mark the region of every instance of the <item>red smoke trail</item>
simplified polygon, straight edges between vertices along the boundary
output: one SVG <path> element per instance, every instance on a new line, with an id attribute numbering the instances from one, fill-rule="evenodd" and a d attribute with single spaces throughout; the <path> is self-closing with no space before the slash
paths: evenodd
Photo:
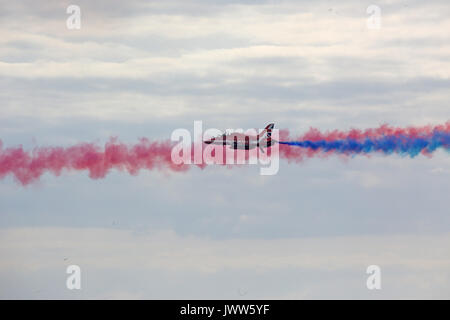
<path id="1" fill-rule="evenodd" d="M 47 171 L 59 176 L 62 171 L 75 171 L 88 170 L 90 178 L 97 179 L 105 177 L 111 169 L 115 169 L 128 172 L 135 175 L 142 169 L 152 170 L 187 171 L 191 165 L 187 164 L 176 165 L 171 158 L 172 148 L 174 144 L 170 141 L 152 142 L 144 138 L 134 145 L 127 145 L 112 138 L 103 148 L 91 143 L 82 143 L 67 148 L 59 147 L 38 147 L 26 152 L 21 146 L 4 149 L 0 139 L 0 179 L 11 173 L 22 185 L 27 185 L 37 180 Z M 341 131 L 336 130 L 323 133 L 316 129 L 312 128 L 300 137 L 291 138 L 288 130 L 281 130 L 279 137 L 279 156 L 290 161 L 300 162 L 306 158 L 317 157 L 327 157 L 332 154 L 343 156 L 356 154 L 349 151 L 342 152 L 330 151 L 323 151 L 323 147 L 314 149 L 309 147 L 293 147 L 293 145 L 302 145 L 306 142 L 321 142 L 316 145 L 328 145 L 323 141 L 332 143 L 343 140 L 362 141 L 369 139 L 382 139 L 388 137 L 399 137 L 403 139 L 425 138 L 438 134 L 444 134 L 438 141 L 447 151 L 450 147 L 449 139 L 450 129 L 450 120 L 446 124 L 435 126 L 397 128 L 384 125 L 374 129 Z M 429 155 L 428 149 L 422 148 L 421 154 Z M 249 160 L 249 154 L 245 153 L 245 161 Z M 203 169 L 207 164 L 196 164 Z M 413 151 L 415 156 L 416 148 L 413 144 Z M 190 158 L 193 164 L 193 151 Z M 439 145 L 435 145 L 431 150 L 436 149 Z M 346 151 L 348 146 L 344 145 Z M 360 154 L 369 154 L 364 152 Z"/>
<path id="2" fill-rule="evenodd" d="M 131 146 L 119 142 L 115 139 L 111 139 L 103 149 L 94 144 L 84 143 L 65 148 L 61 147 L 45 147 L 35 148 L 30 152 L 24 151 L 22 147 L 18 147 L 3 149 L 0 140 L 0 179 L 11 173 L 23 186 L 37 180 L 47 171 L 59 176 L 63 170 L 87 170 L 90 177 L 94 179 L 103 178 L 112 169 L 127 171 L 134 175 L 138 173 L 140 169 L 166 169 L 174 171 L 184 171 L 188 169 L 189 165 L 175 165 L 171 159 L 171 151 L 172 145 L 170 141 L 162 142 L 152 142 L 146 139 L 141 139 L 139 143 Z"/>
<path id="3" fill-rule="evenodd" d="M 171 155 L 174 142 L 168 141 L 157 142 L 142 138 L 136 145 L 130 145 L 118 142 L 116 138 L 112 138 L 102 148 L 92 143 L 82 143 L 69 147 L 37 147 L 30 151 L 25 151 L 21 146 L 4 149 L 0 139 L 0 179 L 10 174 L 24 186 L 37 181 L 44 173 L 49 172 L 58 176 L 64 171 L 88 171 L 91 178 L 96 179 L 104 178 L 112 169 L 128 172 L 133 175 L 137 175 L 141 169 L 154 170 L 187 171 L 193 164 L 202 169 L 206 166 L 205 162 L 198 164 L 194 164 L 194 153 L 195 145 L 191 144 L 191 164 L 175 164 L 172 160 Z M 224 148 L 222 165 L 228 165 L 227 161 L 225 147 Z M 246 150 L 244 160 L 249 161 L 249 154 Z"/>

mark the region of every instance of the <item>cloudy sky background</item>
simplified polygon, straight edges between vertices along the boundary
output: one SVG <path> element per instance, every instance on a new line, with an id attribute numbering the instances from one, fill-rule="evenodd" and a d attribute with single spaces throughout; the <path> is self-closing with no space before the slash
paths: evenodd
<path id="1" fill-rule="evenodd" d="M 81 141 L 104 143 L 111 135 L 131 143 L 142 137 L 167 140 L 175 128 L 193 129 L 193 120 L 203 120 L 205 128 L 260 128 L 270 122 L 299 134 L 311 127 L 326 129 L 370 128 L 385 123 L 397 126 L 440 124 L 450 119 L 450 6 L 447 1 L 348 1 L 338 4 L 333 1 L 178 1 L 150 2 L 130 1 L 0 1 L 0 137 L 5 147 L 20 145 L 26 147 L 54 145 L 68 146 Z M 102 180 L 91 180 L 86 173 L 64 173 L 60 178 L 45 174 L 39 183 L 23 188 L 11 176 L 0 181 L 0 298 L 369 298 L 450 298 L 450 214 L 448 206 L 450 155 L 439 150 L 431 160 L 420 156 L 414 159 L 391 156 L 358 157 L 345 161 L 336 158 L 308 160 L 301 164 L 282 162 L 277 176 L 260 176 L 256 166 L 229 169 L 215 166 L 179 174 L 143 171 L 138 177 L 115 171 Z M 82 271 L 82 291 L 69 291 L 65 286 L 67 265 L 78 264 Z M 369 291 L 366 287 L 366 267 L 373 264 L 382 267 L 382 291 Z M 81 30 L 66 29 L 67 5 L 76 3 L 81 9 Z M 381 8 L 381 30 L 367 29 L 367 6 L 374 4 Z"/>

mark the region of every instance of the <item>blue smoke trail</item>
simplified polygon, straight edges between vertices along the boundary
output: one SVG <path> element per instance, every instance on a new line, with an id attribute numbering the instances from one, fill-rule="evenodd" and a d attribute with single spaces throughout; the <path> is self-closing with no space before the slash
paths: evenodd
<path id="1" fill-rule="evenodd" d="M 366 138 L 362 140 L 358 140 L 350 138 L 339 140 L 333 140 L 329 141 L 325 140 L 311 141 L 312 140 L 278 142 L 282 144 L 326 152 L 334 152 L 344 154 L 365 154 L 373 152 L 381 152 L 385 154 L 390 154 L 395 153 L 403 155 L 408 155 L 412 158 L 416 156 L 423 151 L 430 153 L 434 152 L 437 148 L 442 148 L 448 152 L 450 151 L 450 132 L 435 131 L 430 136 L 420 136 L 414 137 L 403 135 L 395 135 L 385 136 L 378 138 Z"/>

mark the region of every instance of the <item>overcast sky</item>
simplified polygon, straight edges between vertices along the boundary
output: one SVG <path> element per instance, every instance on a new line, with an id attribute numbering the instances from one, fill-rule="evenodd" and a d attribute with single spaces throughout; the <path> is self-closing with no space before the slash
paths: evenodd
<path id="1" fill-rule="evenodd" d="M 166 140 L 177 127 L 193 130 L 193 120 L 202 120 L 205 128 L 261 128 L 270 122 L 299 134 L 311 128 L 328 129 L 370 128 L 386 123 L 396 126 L 442 124 L 450 119 L 450 6 L 447 1 L 336 1 L 134 1 L 0 1 L 0 139 L 4 146 L 66 146 L 81 142 L 105 143 L 111 135 L 131 144 L 141 137 Z M 374 155 L 370 157 L 311 159 L 299 164 L 281 163 L 277 176 L 260 176 L 257 166 L 231 168 L 212 166 L 183 173 L 143 172 L 137 176 L 114 171 L 103 180 L 91 180 L 86 173 L 64 173 L 58 177 L 46 174 L 39 182 L 23 188 L 11 176 L 0 180 L 0 298 L 376 298 L 450 298 L 450 215 L 448 201 L 450 186 L 450 156 L 440 150 L 431 158 Z M 379 264 L 382 272 L 382 290 L 372 292 L 366 288 L 366 267 Z M 80 265 L 82 272 L 82 289 L 70 291 L 65 287 L 67 265 Z M 66 9 L 71 3 L 81 7 L 81 30 L 71 30 L 66 27 Z M 366 8 L 376 4 L 381 10 L 381 28 L 368 29 Z"/>

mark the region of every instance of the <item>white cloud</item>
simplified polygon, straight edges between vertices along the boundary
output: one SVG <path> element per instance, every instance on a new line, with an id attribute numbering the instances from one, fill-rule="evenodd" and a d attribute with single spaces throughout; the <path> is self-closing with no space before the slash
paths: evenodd
<path id="1" fill-rule="evenodd" d="M 55 228 L 24 228 L 2 229 L 0 233 L 0 253 L 2 257 L 0 264 L 0 277 L 4 279 L 8 277 L 36 277 L 49 271 L 63 268 L 67 264 L 76 264 L 88 272 L 101 272 L 101 270 L 131 274 L 145 271 L 147 279 L 153 279 L 152 274 L 163 272 L 170 274 L 175 278 L 186 273 L 198 274 L 203 277 L 210 275 L 220 276 L 224 272 L 255 272 L 267 280 L 264 275 L 288 274 L 298 270 L 307 270 L 313 274 L 349 272 L 346 279 L 351 283 L 364 280 L 365 268 L 371 264 L 377 264 L 384 270 L 401 270 L 397 277 L 387 276 L 386 287 L 404 286 L 411 288 L 420 288 L 427 274 L 433 274 L 437 276 L 427 287 L 424 292 L 418 292 L 417 296 L 426 296 L 443 285 L 449 285 L 450 249 L 447 245 L 450 241 L 450 234 L 421 236 L 413 235 L 389 236 L 363 236 L 320 238 L 292 238 L 273 240 L 246 240 L 242 239 L 214 240 L 190 236 L 181 237 L 170 231 L 138 234 L 126 230 L 102 229 Z M 123 296 L 107 286 L 103 289 L 108 292 L 110 299 L 138 295 L 125 283 L 119 283 L 125 292 Z M 297 288 L 307 297 L 310 289 L 306 286 Z M 402 295 L 407 293 L 400 290 L 387 294 Z M 8 293 L 4 287 L 1 293 L 2 297 L 8 297 Z M 273 283 L 273 291 L 283 290 Z M 346 296 L 345 288 L 341 288 L 343 292 L 335 296 Z M 50 287 L 56 284 L 50 281 L 46 286 Z M 22 291 L 28 290 L 23 283 Z"/>
<path id="2" fill-rule="evenodd" d="M 321 113 L 319 126 L 347 119 L 361 123 L 367 118 L 393 120 L 409 115 L 405 122 L 421 119 L 433 122 L 446 115 L 448 95 L 445 90 L 450 72 L 447 10 L 441 2 L 429 3 L 425 6 L 415 3 L 405 10 L 399 2 L 381 3 L 384 27 L 376 33 L 365 28 L 366 17 L 365 6 L 355 3 L 330 7 L 328 3 L 315 4 L 291 2 L 280 4 L 233 4 L 225 6 L 196 2 L 177 8 L 176 2 L 145 5 L 133 2 L 128 7 L 81 3 L 84 22 L 81 30 L 75 32 L 65 29 L 65 12 L 58 13 L 63 5 L 49 4 L 41 7 L 33 4 L 11 6 L 9 15 L 5 15 L 0 33 L 0 79 L 8 89 L 0 97 L 2 117 L 32 117 L 51 118 L 74 117 L 127 121 L 139 121 L 152 118 L 171 118 L 188 114 L 235 113 L 262 111 L 273 117 L 275 113 L 282 117 L 293 111 L 300 111 L 304 120 L 313 123 L 317 117 L 308 113 Z M 13 19 L 24 14 L 27 19 Z M 36 113 L 34 105 L 43 111 Z M 115 14 L 121 10 L 127 14 Z"/>

